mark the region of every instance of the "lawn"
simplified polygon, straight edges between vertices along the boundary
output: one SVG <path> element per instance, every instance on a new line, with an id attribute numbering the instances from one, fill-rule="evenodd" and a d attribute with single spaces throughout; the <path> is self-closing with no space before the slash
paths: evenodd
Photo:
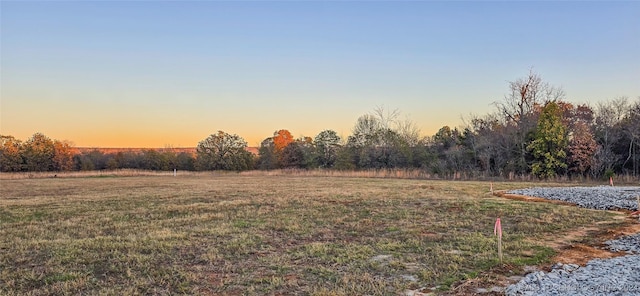
<path id="1" fill-rule="evenodd" d="M 507 266 L 517 274 L 523 266 L 547 262 L 555 251 L 546 244 L 583 225 L 614 225 L 617 221 L 612 213 L 544 203 L 529 203 L 490 196 L 488 182 L 436 181 L 394 179 L 207 174 L 184 176 L 94 177 L 0 180 L 0 294 L 17 295 L 81 294 L 100 295 L 170 294 L 224 295 L 397 295 L 411 289 L 428 288 L 443 291 L 460 282 L 501 266 Z M 499 215 L 504 229 L 504 263 L 499 263 L 493 227 Z M 523 183 L 498 183 L 496 189 L 520 188 L 532 185 Z"/>

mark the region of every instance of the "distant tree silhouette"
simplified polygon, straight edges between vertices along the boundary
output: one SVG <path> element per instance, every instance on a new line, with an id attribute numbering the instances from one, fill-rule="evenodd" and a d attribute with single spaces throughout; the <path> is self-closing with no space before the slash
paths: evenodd
<path id="1" fill-rule="evenodd" d="M 218 132 L 199 142 L 197 149 L 197 168 L 201 170 L 233 170 L 238 171 L 247 170 L 253 168 L 253 155 L 246 150 L 247 142 L 239 136 L 234 134 L 229 134 L 219 130 Z"/>

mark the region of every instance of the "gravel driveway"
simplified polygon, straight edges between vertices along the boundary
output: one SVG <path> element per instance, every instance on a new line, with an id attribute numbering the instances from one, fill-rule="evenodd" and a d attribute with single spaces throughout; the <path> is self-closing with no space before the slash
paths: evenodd
<path id="1" fill-rule="evenodd" d="M 640 194 L 640 187 L 621 187 L 602 186 L 598 187 L 541 187 L 513 190 L 506 192 L 509 194 L 513 194 L 529 196 L 562 201 L 573 203 L 580 207 L 603 210 L 625 209 L 634 211 L 638 211 L 637 198 Z"/>
<path id="2" fill-rule="evenodd" d="M 528 274 L 519 282 L 508 287 L 505 291 L 506 295 L 640 295 L 640 234 L 635 234 L 606 242 L 607 248 L 615 252 L 624 251 L 628 255 L 609 259 L 595 259 L 590 261 L 584 266 L 572 264 L 555 264 L 550 272 L 539 271 Z M 506 193 L 538 197 L 569 202 L 581 207 L 604 210 L 623 209 L 637 211 L 638 207 L 636 199 L 640 194 L 640 187 L 618 187 L 603 186 L 599 187 L 536 188 L 513 190 Z"/>

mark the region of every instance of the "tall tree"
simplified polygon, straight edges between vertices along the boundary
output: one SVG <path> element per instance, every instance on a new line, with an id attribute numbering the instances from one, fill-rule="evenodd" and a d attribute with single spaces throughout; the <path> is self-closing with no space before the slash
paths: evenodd
<path id="1" fill-rule="evenodd" d="M 380 129 L 367 140 L 366 144 L 362 147 L 358 148 L 358 166 L 365 168 L 389 168 L 406 167 L 410 161 L 410 151 L 400 135 L 392 129 Z"/>
<path id="2" fill-rule="evenodd" d="M 154 149 L 148 149 L 143 151 L 143 168 L 148 170 L 163 171 L 172 170 L 174 167 L 170 164 L 170 160 L 166 154 Z"/>
<path id="3" fill-rule="evenodd" d="M 634 176 L 640 174 L 640 148 L 640 97 L 638 97 L 636 101 L 630 104 L 625 116 L 620 123 L 620 128 L 623 136 L 619 144 L 625 148 L 625 151 L 623 155 L 624 160 L 622 164 L 622 169 Z"/>
<path id="4" fill-rule="evenodd" d="M 279 167 L 278 158 L 276 153 L 275 146 L 272 136 L 268 138 L 264 139 L 261 143 L 258 154 L 257 164 L 257 168 L 263 170 L 267 170 L 276 169 Z"/>
<path id="5" fill-rule="evenodd" d="M 234 134 L 229 134 L 219 130 L 218 132 L 199 142 L 197 149 L 197 164 L 199 169 L 204 170 L 232 170 L 239 171 L 251 169 L 252 167 L 253 156 L 246 150 L 247 142 L 239 136 Z"/>
<path id="6" fill-rule="evenodd" d="M 449 126 L 444 126 L 433 136 L 432 143 L 432 147 L 437 155 L 437 161 L 431 164 L 431 172 L 437 174 L 449 174 L 462 171 L 463 166 L 463 155 L 464 153 L 460 144 L 461 135 L 457 128 L 452 130 Z"/>
<path id="7" fill-rule="evenodd" d="M 22 170 L 23 166 L 23 159 L 21 153 L 22 145 L 21 141 L 17 140 L 12 136 L 8 136 L 0 135 L 0 171 L 5 172 L 16 172 Z"/>
<path id="8" fill-rule="evenodd" d="M 22 155 L 23 155 L 25 163 L 25 167 L 27 171 L 51 171 L 55 169 L 54 160 L 55 150 L 54 141 L 43 134 L 39 133 L 36 133 L 24 143 Z"/>
<path id="9" fill-rule="evenodd" d="M 396 109 L 392 111 L 387 110 L 382 106 L 378 106 L 373 110 L 373 115 L 377 120 L 380 125 L 380 129 L 393 129 L 398 123 L 398 118 L 400 115 L 400 111 Z"/>
<path id="10" fill-rule="evenodd" d="M 612 172 L 617 169 L 619 170 L 624 157 L 616 147 L 624 135 L 620 127 L 620 123 L 624 118 L 629 108 L 628 98 L 624 97 L 620 97 L 615 99 L 597 103 L 595 110 L 595 138 L 599 145 L 599 148 L 595 156 L 594 163 L 594 170 L 599 174 L 608 171 Z"/>
<path id="11" fill-rule="evenodd" d="M 303 150 L 303 141 L 294 141 L 285 147 L 282 151 L 280 159 L 281 166 L 284 168 L 306 168 L 305 154 Z"/>
<path id="12" fill-rule="evenodd" d="M 331 130 L 324 130 L 316 136 L 314 141 L 316 146 L 317 152 L 317 162 L 320 167 L 324 168 L 328 168 L 332 167 L 335 163 L 337 158 L 337 153 L 340 147 L 341 139 L 335 131 Z"/>
<path id="13" fill-rule="evenodd" d="M 567 152 L 567 158 L 568 172 L 584 176 L 592 167 L 593 163 L 593 156 L 596 154 L 598 146 L 594 138 L 591 128 L 593 121 L 593 110 L 588 105 L 584 104 L 575 106 L 569 102 L 557 101 L 558 106 L 562 117 L 562 124 L 566 127 L 568 143 Z"/>
<path id="14" fill-rule="evenodd" d="M 316 161 L 316 145 L 314 142 L 313 138 L 307 136 L 303 136 L 295 141 L 294 143 L 298 143 L 298 145 L 302 153 L 303 157 L 303 163 L 301 167 L 308 168 L 316 168 L 318 165 Z"/>
<path id="15" fill-rule="evenodd" d="M 368 145 L 372 140 L 379 132 L 382 128 L 382 124 L 376 116 L 367 114 L 361 116 L 357 119 L 356 123 L 352 130 L 352 135 L 348 137 L 347 145 L 353 147 L 359 148 Z"/>
<path id="16" fill-rule="evenodd" d="M 566 159 L 567 154 L 566 151 L 567 146 L 566 129 L 562 122 L 561 111 L 560 107 L 554 100 L 545 104 L 541 113 L 536 130 L 534 140 L 528 145 L 528 149 L 533 152 L 534 160 L 532 167 L 532 171 L 536 176 L 544 178 L 550 178 L 555 177 L 558 173 L 567 168 Z"/>
<path id="17" fill-rule="evenodd" d="M 468 129 L 470 129 L 474 138 L 473 142 L 475 147 L 475 153 L 479 168 L 482 172 L 487 173 L 492 176 L 501 176 L 507 169 L 511 154 L 511 141 L 508 136 L 509 132 L 505 131 L 514 126 L 505 126 L 498 115 L 494 114 L 488 114 L 482 117 L 476 117 L 471 119 Z"/>
<path id="18" fill-rule="evenodd" d="M 372 114 L 366 114 L 359 117 L 356 122 L 352 130 L 352 135 L 348 137 L 347 143 L 340 159 L 341 166 L 345 166 L 347 160 L 352 157 L 353 163 L 362 168 L 386 168 L 407 167 L 414 163 L 413 153 L 417 151 L 411 147 L 418 145 L 419 141 L 417 128 L 408 120 L 404 122 L 396 120 L 400 113 L 396 110 L 389 112 L 378 106 Z"/>
<path id="19" fill-rule="evenodd" d="M 279 153 L 287 146 L 295 140 L 289 131 L 285 129 L 283 129 L 275 132 L 274 133 L 273 139 L 274 147 L 277 153 Z"/>
<path id="20" fill-rule="evenodd" d="M 494 103 L 505 120 L 505 124 L 514 127 L 506 129 L 510 133 L 512 150 L 510 149 L 513 161 L 513 170 L 517 173 L 526 173 L 529 167 L 527 161 L 528 152 L 527 147 L 536 126 L 538 112 L 540 105 L 550 101 L 556 101 L 561 100 L 564 96 L 564 91 L 560 88 L 555 87 L 543 81 L 541 77 L 531 69 L 527 77 L 518 79 L 509 83 L 509 93 L 504 97 L 503 101 Z"/>
<path id="21" fill-rule="evenodd" d="M 592 166 L 594 157 L 596 153 L 598 146 L 588 125 L 583 122 L 578 122 L 572 125 L 574 126 L 569 134 L 569 140 L 567 150 L 568 152 L 567 159 L 570 171 L 574 172 L 581 175 L 585 175 Z"/>
<path id="22" fill-rule="evenodd" d="M 433 140 L 436 145 L 441 146 L 440 149 L 442 150 L 446 150 L 456 145 L 459 135 L 459 131 L 456 129 L 452 130 L 449 126 L 442 126 L 438 131 L 433 137 Z"/>
<path id="23" fill-rule="evenodd" d="M 59 171 L 68 171 L 72 170 L 74 165 L 73 158 L 74 152 L 70 142 L 64 141 L 54 140 L 54 154 L 53 158 L 54 166 L 54 170 Z"/>
<path id="24" fill-rule="evenodd" d="M 191 171 L 195 170 L 195 160 L 194 156 L 190 153 L 184 152 L 179 152 L 176 156 L 176 169 L 179 170 L 184 170 Z"/>
<path id="25" fill-rule="evenodd" d="M 353 170 L 357 168 L 356 164 L 357 162 L 355 154 L 355 148 L 350 146 L 342 146 L 337 152 L 336 156 L 336 160 L 334 164 L 333 168 L 340 170 Z"/>

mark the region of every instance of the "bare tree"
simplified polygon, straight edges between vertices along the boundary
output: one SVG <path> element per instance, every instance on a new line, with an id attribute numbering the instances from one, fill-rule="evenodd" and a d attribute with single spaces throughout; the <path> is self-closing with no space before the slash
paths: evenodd
<path id="1" fill-rule="evenodd" d="M 527 116 L 533 113 L 536 109 L 547 102 L 561 100 L 565 97 L 565 93 L 561 88 L 555 87 L 543 81 L 540 75 L 530 69 L 528 76 L 509 82 L 509 93 L 504 97 L 503 101 L 494 103 L 507 121 L 513 122 L 517 125 L 522 123 L 526 120 Z"/>
<path id="2" fill-rule="evenodd" d="M 380 125 L 379 129 L 386 130 L 390 130 L 396 133 L 407 143 L 411 145 L 417 145 L 420 135 L 420 130 L 414 122 L 407 117 L 403 120 L 399 119 L 402 114 L 398 109 L 390 110 L 385 109 L 384 106 L 377 106 L 374 110 L 372 115 L 377 118 Z"/>
<path id="3" fill-rule="evenodd" d="M 617 142 L 620 140 L 621 134 L 617 127 L 629 110 L 628 97 L 620 97 L 608 101 L 600 102 L 596 105 L 595 112 L 595 133 L 600 147 L 598 151 L 594 156 L 594 173 L 599 174 L 606 170 L 612 171 L 616 165 L 620 162 L 622 157 L 614 152 L 614 148 Z"/>
<path id="4" fill-rule="evenodd" d="M 379 119 L 371 114 L 366 114 L 359 117 L 356 122 L 352 130 L 352 135 L 348 139 L 348 145 L 356 147 L 360 147 L 364 146 L 382 129 L 382 125 Z"/>
<path id="5" fill-rule="evenodd" d="M 417 146 L 420 140 L 420 130 L 414 122 L 407 118 L 403 121 L 397 121 L 396 128 L 397 132 L 406 143 L 411 146 Z"/>
<path id="6" fill-rule="evenodd" d="M 631 170 L 633 175 L 636 176 L 639 172 L 640 161 L 637 156 L 638 148 L 640 145 L 640 97 L 638 97 L 636 101 L 630 105 L 627 114 L 621 123 L 623 132 L 629 141 L 627 156 L 622 165 L 624 169 L 628 164 L 631 164 Z"/>
<path id="7" fill-rule="evenodd" d="M 513 126 L 513 128 L 507 129 L 514 132 L 511 136 L 514 157 L 515 161 L 513 167 L 516 173 L 524 173 L 528 170 L 529 166 L 527 162 L 527 145 L 536 126 L 539 113 L 541 106 L 548 102 L 562 100 L 565 96 L 564 92 L 561 88 L 555 87 L 543 81 L 541 77 L 531 69 L 527 77 L 518 79 L 509 83 L 509 93 L 505 95 L 502 101 L 493 103 L 503 117 L 506 126 Z"/>
<path id="8" fill-rule="evenodd" d="M 391 111 L 387 110 L 385 110 L 384 106 L 378 106 L 374 109 L 373 114 L 373 116 L 377 118 L 380 124 L 382 129 L 392 129 L 393 125 L 397 124 L 397 120 L 400 115 L 399 109 L 395 109 Z"/>

